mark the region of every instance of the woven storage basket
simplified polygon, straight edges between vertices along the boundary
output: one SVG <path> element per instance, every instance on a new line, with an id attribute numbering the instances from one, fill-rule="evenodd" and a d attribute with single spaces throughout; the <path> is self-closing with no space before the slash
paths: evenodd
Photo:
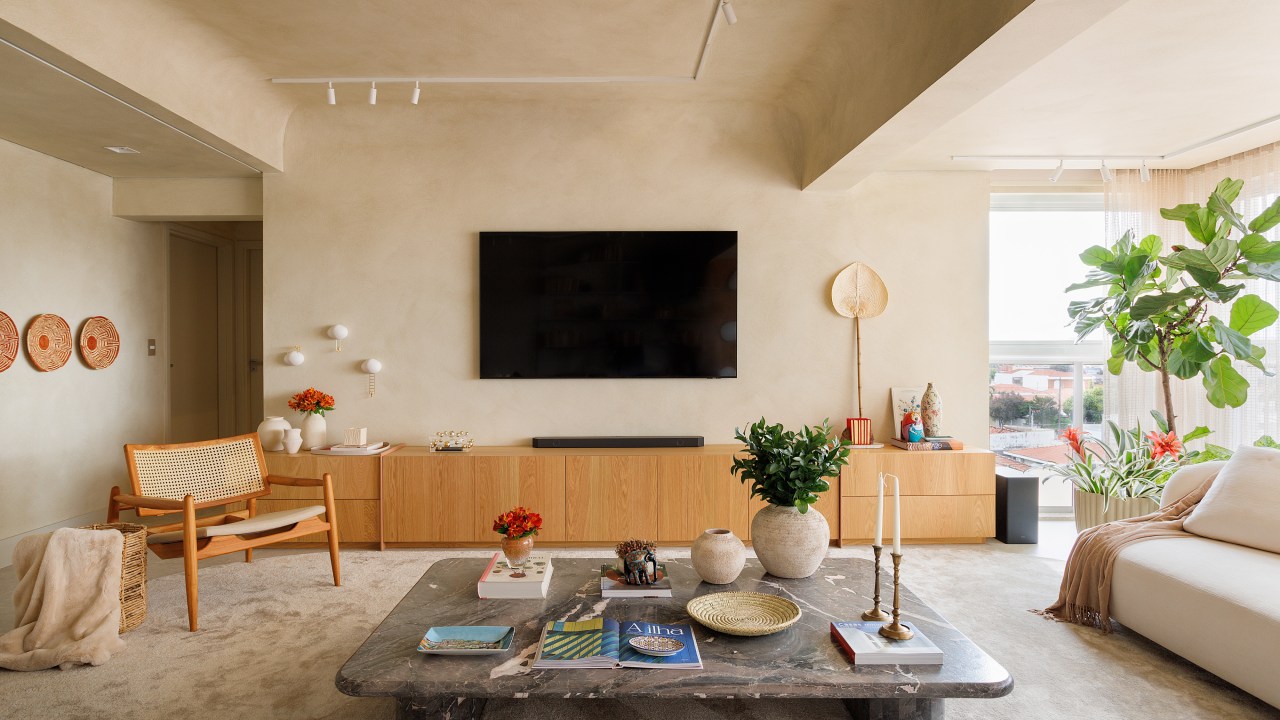
<path id="1" fill-rule="evenodd" d="M 736 636 L 762 636 L 782 631 L 797 622 L 801 616 L 801 610 L 795 602 L 774 595 L 752 592 L 719 592 L 696 597 L 687 603 L 686 609 L 690 617 L 711 630 Z"/>
<path id="2" fill-rule="evenodd" d="M 88 525 L 83 529 L 119 531 L 123 536 L 120 596 L 121 610 L 119 633 L 123 634 L 139 626 L 145 620 L 147 605 L 146 585 L 147 579 L 147 531 L 144 525 L 129 523 L 111 523 Z"/>

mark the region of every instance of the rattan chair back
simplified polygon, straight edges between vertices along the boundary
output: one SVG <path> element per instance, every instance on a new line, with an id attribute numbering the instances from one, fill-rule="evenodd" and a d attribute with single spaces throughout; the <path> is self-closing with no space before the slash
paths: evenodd
<path id="1" fill-rule="evenodd" d="M 240 436 L 210 441 L 164 445 L 125 445 L 125 451 L 134 493 L 138 495 L 179 500 L 190 494 L 198 507 L 220 504 L 267 493 L 264 478 L 267 474 L 263 453 L 257 434 Z M 166 512 L 139 508 L 140 515 L 158 515 Z"/>

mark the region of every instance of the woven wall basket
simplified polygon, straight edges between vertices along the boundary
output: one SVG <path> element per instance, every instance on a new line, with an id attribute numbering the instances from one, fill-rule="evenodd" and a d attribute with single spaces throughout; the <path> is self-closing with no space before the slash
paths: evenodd
<path id="1" fill-rule="evenodd" d="M 88 525 L 83 529 L 119 531 L 124 537 L 122 556 L 120 595 L 121 611 L 119 632 L 123 634 L 139 626 L 145 618 L 147 607 L 146 585 L 147 581 L 147 531 L 144 525 L 129 523 L 112 523 Z"/>

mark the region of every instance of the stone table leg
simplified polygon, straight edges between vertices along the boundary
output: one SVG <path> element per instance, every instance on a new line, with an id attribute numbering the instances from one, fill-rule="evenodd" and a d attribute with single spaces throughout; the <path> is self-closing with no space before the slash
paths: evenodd
<path id="1" fill-rule="evenodd" d="M 450 697 L 398 698 L 397 720 L 479 720 L 483 714 L 486 703 L 485 699 Z"/>
<path id="2" fill-rule="evenodd" d="M 944 701 L 940 698 L 878 698 L 876 699 L 844 699 L 844 704 L 852 720 L 944 720 Z"/>

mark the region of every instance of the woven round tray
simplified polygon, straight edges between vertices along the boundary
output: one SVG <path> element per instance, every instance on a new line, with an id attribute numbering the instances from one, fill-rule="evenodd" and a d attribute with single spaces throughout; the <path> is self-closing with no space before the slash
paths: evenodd
<path id="1" fill-rule="evenodd" d="M 801 618 L 801 609 L 795 602 L 774 595 L 751 592 L 721 592 L 704 595 L 689 601 L 686 607 L 690 617 L 711 630 L 736 636 L 760 636 L 772 634 L 787 629 Z"/>
<path id="2" fill-rule="evenodd" d="M 147 579 L 147 531 L 145 526 L 132 523 L 111 523 L 87 526 L 83 529 L 119 531 L 123 536 L 123 542 L 120 594 L 121 612 L 119 633 L 123 634 L 139 626 L 145 618 L 147 607 L 146 583 Z"/>

